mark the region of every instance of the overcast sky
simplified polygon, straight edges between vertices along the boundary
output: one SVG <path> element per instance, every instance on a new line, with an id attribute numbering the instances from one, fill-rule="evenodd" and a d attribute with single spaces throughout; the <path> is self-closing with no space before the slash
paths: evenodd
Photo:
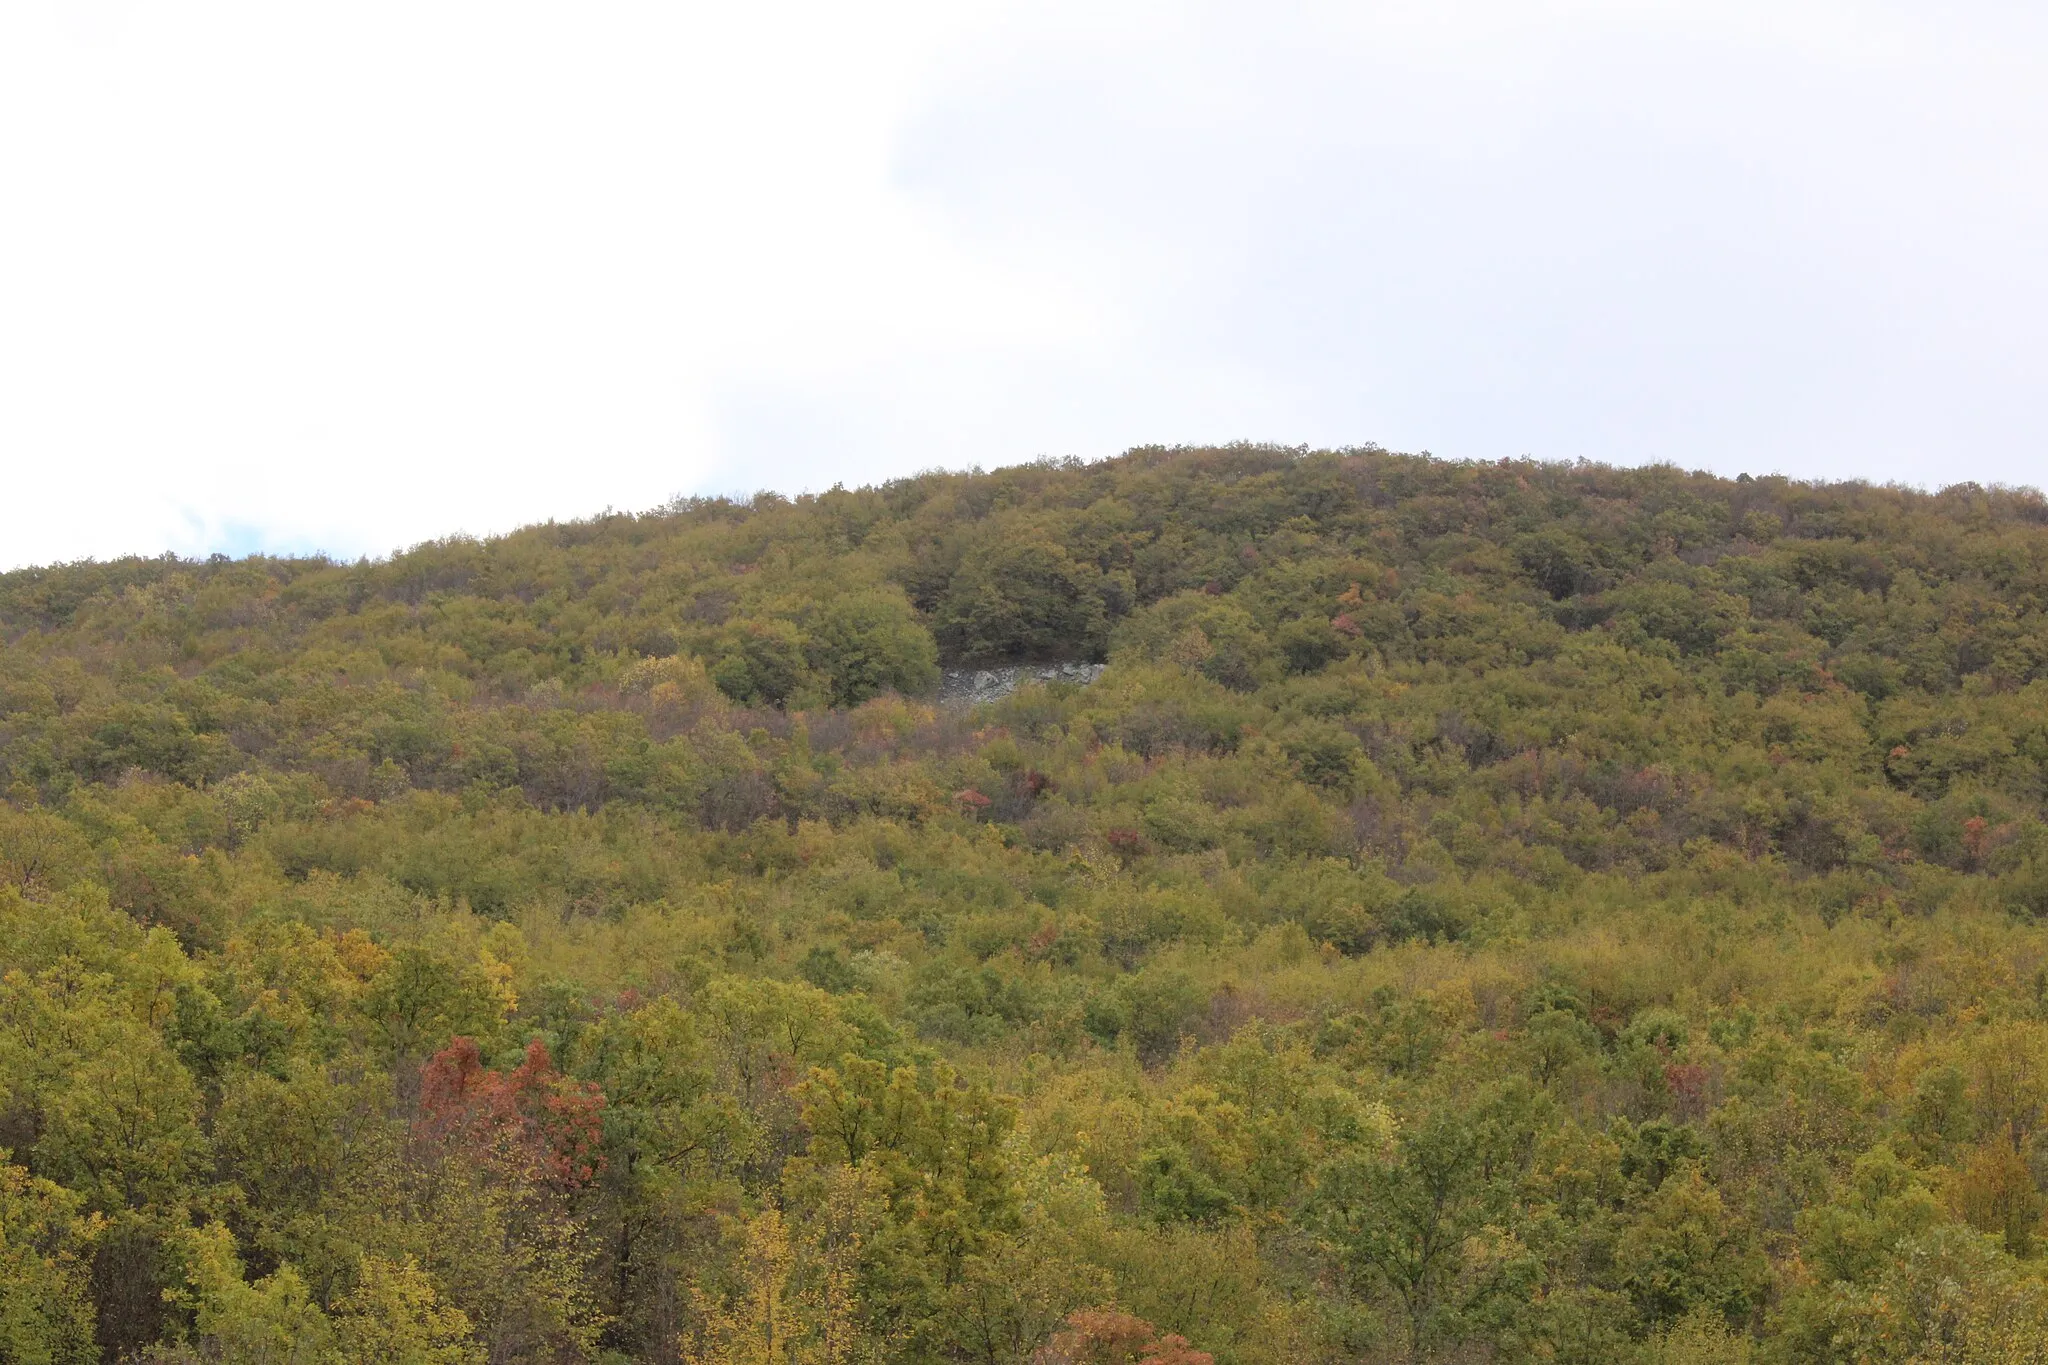
<path id="1" fill-rule="evenodd" d="M 1509 0 L 1260 4 L 730 4 L 8 0 L 0 5 L 0 566 L 123 553 L 322 549 L 347 556 L 692 493 L 801 488 L 1163 442 L 1368 443 L 1471 459 L 1526 455 L 1912 482 L 2044 482 L 2048 424 L 2048 8 L 2035 3 Z"/>

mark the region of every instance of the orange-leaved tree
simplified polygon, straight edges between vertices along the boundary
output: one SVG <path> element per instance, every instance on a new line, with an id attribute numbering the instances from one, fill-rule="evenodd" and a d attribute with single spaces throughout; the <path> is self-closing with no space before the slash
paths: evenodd
<path id="1" fill-rule="evenodd" d="M 1113 1308 L 1079 1310 L 1068 1317 L 1065 1329 L 1032 1356 L 1032 1365 L 1214 1365 L 1213 1354 L 1193 1349 L 1187 1339 L 1173 1333 L 1160 1334 L 1149 1322 Z"/>
<path id="2" fill-rule="evenodd" d="M 428 1062 L 422 1073 L 420 1128 L 428 1135 L 465 1144 L 487 1163 L 507 1174 L 565 1190 L 587 1184 L 603 1170 L 601 1117 L 606 1099 L 597 1085 L 563 1076 L 556 1068 L 543 1041 L 531 1040 L 521 1064 L 510 1072 L 485 1068 L 475 1040 L 458 1036 Z"/>

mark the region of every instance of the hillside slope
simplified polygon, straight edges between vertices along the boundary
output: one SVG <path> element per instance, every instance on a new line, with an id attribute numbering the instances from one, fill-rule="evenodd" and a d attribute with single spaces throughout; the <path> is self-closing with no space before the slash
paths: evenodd
<path id="1" fill-rule="evenodd" d="M 792 500 L 712 501 L 421 547 L 382 562 L 125 560 L 0 574 L 0 1358 L 210 1360 L 357 1360 L 1045 1361 L 1150 1360 L 2023 1360 L 2048 1330 L 2048 502 L 2029 490 L 1912 491 L 1595 467 L 1236 447 L 918 478 Z M 1098 682 L 1030 687 L 975 709 L 938 705 L 940 668 L 1107 660 Z"/>

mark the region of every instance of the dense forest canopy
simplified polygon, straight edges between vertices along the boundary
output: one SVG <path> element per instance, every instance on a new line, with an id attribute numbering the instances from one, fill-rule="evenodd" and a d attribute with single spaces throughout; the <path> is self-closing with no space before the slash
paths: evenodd
<path id="1" fill-rule="evenodd" d="M 2048 503 L 2036 492 L 1961 485 L 1938 493 L 1636 469 L 1231 446 L 918 478 L 794 499 L 713 500 L 421 546 L 383 561 L 127 559 L 0 574 L 0 1362 L 939 1362 L 2042 1362 L 2048 1346 Z M 970 710 L 935 703 L 942 666 L 1107 660 L 1096 684 L 1035 686 Z"/>

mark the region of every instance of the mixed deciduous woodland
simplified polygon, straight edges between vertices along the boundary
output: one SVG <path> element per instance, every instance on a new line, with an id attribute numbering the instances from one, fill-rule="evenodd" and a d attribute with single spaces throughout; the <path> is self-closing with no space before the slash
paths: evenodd
<path id="1" fill-rule="evenodd" d="M 2048 1356 L 2048 510 L 2039 493 L 1963 485 L 1938 493 L 1642 469 L 1237 447 L 926 476 L 796 499 L 708 500 L 417 548 L 382 561 L 129 559 L 0 574 L 0 1362 L 697 1362 L 738 1365 L 1408 1362 L 2040 1362 Z M 941 667 L 1106 659 L 1099 682 L 1029 687 L 972 709 L 934 702 Z"/>

